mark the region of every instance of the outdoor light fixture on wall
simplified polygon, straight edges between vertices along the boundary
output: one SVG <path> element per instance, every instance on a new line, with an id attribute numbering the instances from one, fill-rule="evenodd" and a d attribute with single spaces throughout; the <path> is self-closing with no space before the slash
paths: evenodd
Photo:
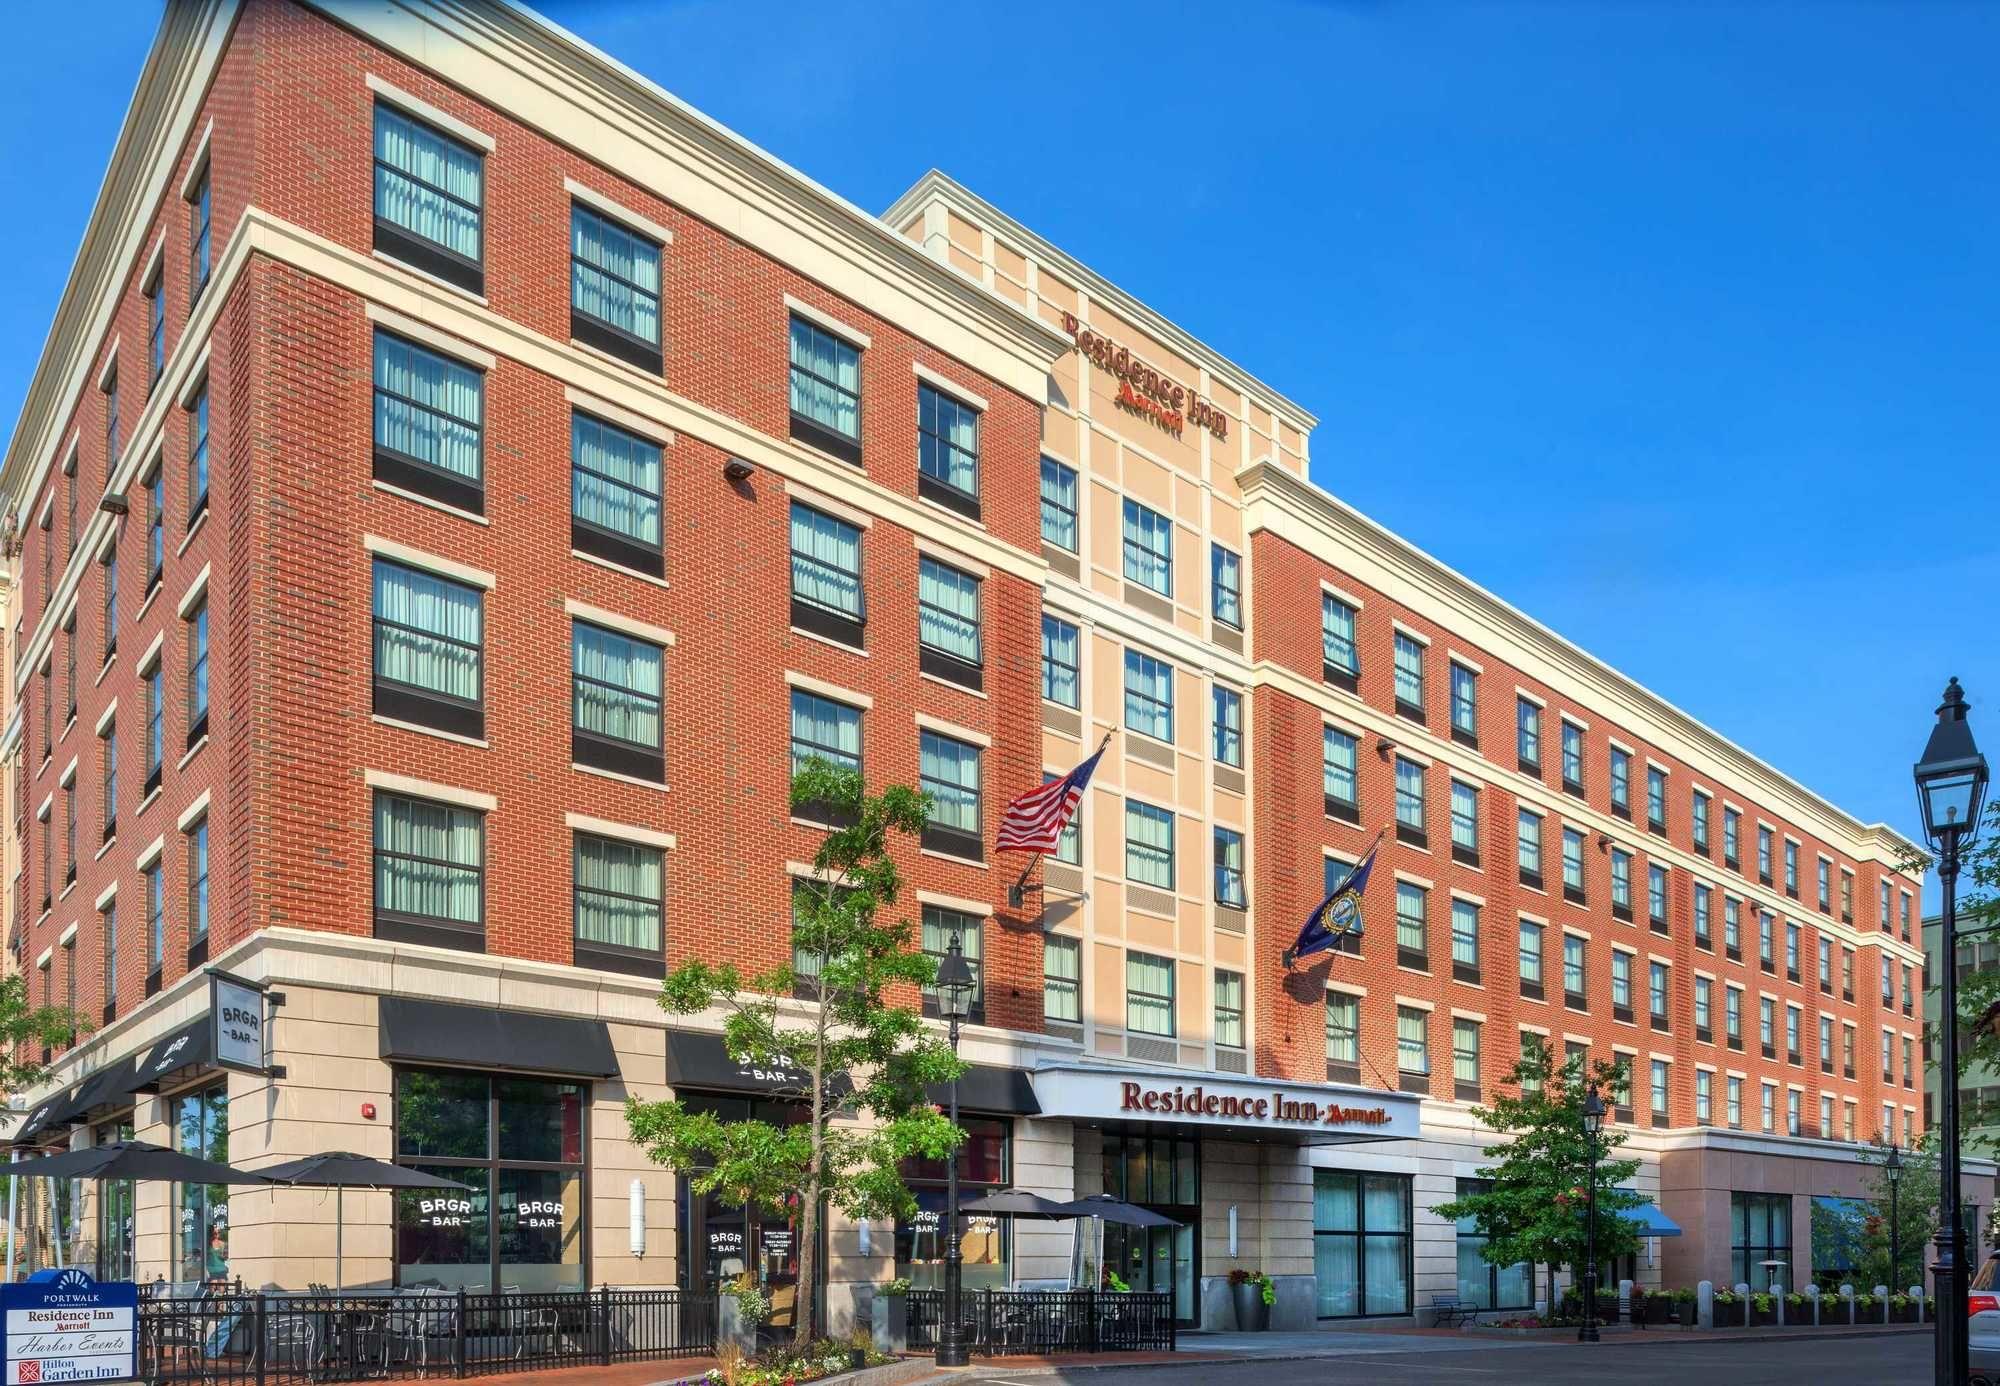
<path id="1" fill-rule="evenodd" d="M 867 1256 L 872 1254 L 872 1236 L 869 1219 L 863 1218 L 858 1221 L 858 1247 L 860 1255 Z"/>
<path id="2" fill-rule="evenodd" d="M 753 465 L 741 459 L 732 457 L 725 462 L 724 471 L 725 478 L 731 482 L 738 483 L 745 481 L 755 472 Z"/>
<path id="3" fill-rule="evenodd" d="M 643 1259 L 646 1248 L 645 1191 L 643 1181 L 635 1177 L 629 1185 L 629 1250 L 633 1257 Z"/>
<path id="4" fill-rule="evenodd" d="M 1238 1256 L 1238 1206 L 1233 1204 L 1228 1207 L 1228 1254 L 1232 1259 Z"/>

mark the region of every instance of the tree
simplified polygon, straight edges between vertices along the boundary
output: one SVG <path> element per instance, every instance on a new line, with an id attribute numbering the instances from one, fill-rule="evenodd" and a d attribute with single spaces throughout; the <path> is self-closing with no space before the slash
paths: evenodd
<path id="1" fill-rule="evenodd" d="M 1960 1094 L 1958 1121 L 1965 1149 L 2000 1156 L 2000 1102 L 1981 1095 L 1995 1091 L 1989 1078 L 1967 1088 L 1962 1080 L 1975 1070 L 1988 1075 L 2000 1071 L 2000 1028 L 1993 1021 L 2000 1013 L 2000 969 L 1966 970 L 1959 979 L 1957 1000 L 1960 1028 L 1958 1087 Z M 1980 839 L 1971 851 L 1963 855 L 1956 910 L 1956 931 L 1960 940 L 1999 942 L 2000 902 L 2000 801 L 1987 808 Z M 1928 855 L 1908 853 L 1899 865 L 1907 874 L 1919 877 L 1933 864 Z M 1932 969 L 1956 965 L 1955 949 L 1943 940 L 1930 954 Z M 1938 1052 L 1934 1033 L 1930 1037 L 1932 1052 Z M 1936 1059 L 1926 1063 L 1927 1071 L 1935 1071 Z M 1939 979 L 1933 974 L 1928 980 L 1934 989 Z"/>
<path id="2" fill-rule="evenodd" d="M 44 1049 L 68 1045 L 74 1036 L 89 1032 L 90 1026 L 65 1008 L 33 1005 L 27 977 L 19 973 L 0 977 L 0 1097 L 11 1097 L 48 1079 L 49 1066 L 26 1057 Z"/>
<path id="3" fill-rule="evenodd" d="M 1935 1135 L 1927 1132 L 1915 1148 L 1898 1150 L 1902 1170 L 1896 1193 L 1892 1225 L 1890 1187 L 1885 1168 L 1890 1146 L 1873 1145 L 1862 1148 L 1858 1158 L 1867 1170 L 1864 1198 L 1835 1202 L 1815 1199 L 1812 1210 L 1813 1258 L 1815 1266 L 1846 1258 L 1849 1268 L 1839 1273 L 1839 1280 L 1852 1283 L 1858 1292 L 1870 1292 L 1879 1283 L 1896 1293 L 1924 1279 L 1925 1250 L 1939 1229 L 1940 1184 Z M 1892 1229 L 1896 1253 L 1893 1264 L 1890 1256 Z"/>
<path id="4" fill-rule="evenodd" d="M 965 1069 L 947 1043 L 910 1007 L 892 1003 L 889 993 L 933 982 L 936 962 L 914 946 L 910 922 L 890 917 L 903 881 L 890 852 L 895 838 L 917 836 L 929 816 L 929 797 L 901 785 L 867 796 L 858 773 L 816 758 L 799 767 L 790 792 L 791 806 L 831 825 L 814 858 L 815 877 L 798 888 L 789 932 L 803 969 L 786 964 L 746 979 L 733 964 L 686 963 L 663 984 L 662 1006 L 678 1017 L 724 1008 L 723 1040 L 731 1059 L 782 1075 L 772 1094 L 797 1102 L 803 1121 L 782 1125 L 759 1120 L 725 1121 L 675 1100 L 626 1104 L 631 1135 L 653 1160 L 681 1172 L 695 1191 L 782 1214 L 797 1208 L 800 1286 L 793 1339 L 802 1346 L 817 1335 L 818 1230 L 823 1202 L 854 1216 L 907 1221 L 917 1209 L 900 1169 L 905 1160 L 952 1158 L 964 1135 L 926 1098 L 925 1086 L 949 1082 Z"/>
<path id="5" fill-rule="evenodd" d="M 1448 1219 L 1471 1218 L 1486 1241 L 1481 1257 L 1496 1267 L 1525 1262 L 1550 1268 L 1550 1304 L 1554 1304 L 1554 1270 L 1563 1265 L 1581 1269 L 1586 1260 L 1586 1215 L 1590 1157 L 1582 1116 L 1587 1089 L 1594 1084 L 1605 1096 L 1627 1090 L 1631 1077 L 1625 1066 L 1600 1062 L 1587 1074 L 1585 1057 L 1576 1054 L 1557 1065 L 1543 1047 L 1527 1048 L 1507 1079 L 1519 1092 L 1503 1092 L 1474 1113 L 1484 1126 L 1511 1139 L 1491 1152 L 1496 1160 L 1480 1172 L 1492 1185 L 1487 1191 L 1467 1194 L 1437 1208 L 1438 1215 Z M 1596 1254 L 1600 1260 L 1638 1251 L 1636 1224 L 1619 1215 L 1643 1202 L 1639 1194 L 1616 1186 L 1636 1176 L 1640 1161 L 1610 1156 L 1627 1138 L 1608 1123 L 1598 1139 Z"/>

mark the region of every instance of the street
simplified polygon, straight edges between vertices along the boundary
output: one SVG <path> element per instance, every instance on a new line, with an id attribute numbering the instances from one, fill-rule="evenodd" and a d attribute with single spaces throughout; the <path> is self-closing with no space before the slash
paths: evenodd
<path id="1" fill-rule="evenodd" d="M 1072 1369 L 1049 1374 L 1011 1374 L 1000 1364 L 983 1364 L 958 1380 L 983 1386 L 1043 1386 L 1050 1382 L 1101 1382 L 1105 1386 L 1289 1386 L 1335 1382 L 1411 1386 L 1421 1383 L 1532 1383 L 1543 1386 L 1619 1381 L 1624 1386 L 1695 1382 L 1727 1383 L 1731 1386 L 1888 1386 L 1925 1380 L 1931 1360 L 1931 1339 L 1922 1334 L 1869 1338 L 1696 1342 L 1648 1341 L 1606 1342 L 1593 1350 L 1567 1345 L 1492 1343 L 1474 1351 L 1456 1343 L 1447 1348 L 1405 1347 L 1392 1338 L 1313 1359 L 1118 1369 L 1112 1378 L 1095 1369 Z"/>

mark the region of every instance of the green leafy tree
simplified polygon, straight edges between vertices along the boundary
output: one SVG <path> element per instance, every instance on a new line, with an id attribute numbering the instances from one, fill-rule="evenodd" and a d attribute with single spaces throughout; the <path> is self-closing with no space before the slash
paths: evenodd
<path id="1" fill-rule="evenodd" d="M 1869 1145 L 1858 1153 L 1866 1171 L 1863 1201 L 1838 1208 L 1815 1202 L 1813 1213 L 1816 1263 L 1822 1231 L 1839 1238 L 1852 1254 L 1852 1268 L 1839 1278 L 1853 1283 L 1858 1292 L 1882 1284 L 1896 1294 L 1925 1279 L 1925 1250 L 1940 1228 L 1939 1209 L 1941 1188 L 1935 1135 L 1927 1133 L 1914 1148 L 1897 1151 L 1902 1170 L 1896 1189 L 1894 1229 L 1896 1256 L 1891 1260 L 1891 1199 L 1886 1167 L 1889 1146 Z"/>
<path id="2" fill-rule="evenodd" d="M 1436 1212 L 1446 1219 L 1471 1218 L 1487 1241 L 1481 1256 L 1490 1264 L 1503 1267 L 1523 1262 L 1549 1268 L 1550 1304 L 1554 1304 L 1554 1271 L 1561 1265 L 1581 1270 L 1586 1258 L 1586 1216 L 1590 1152 L 1582 1121 L 1587 1089 L 1594 1084 L 1609 1106 L 1612 1094 L 1627 1092 L 1631 1076 L 1625 1066 L 1600 1062 L 1589 1071 L 1581 1054 L 1556 1063 L 1542 1046 L 1526 1049 L 1507 1079 L 1519 1092 L 1503 1092 L 1474 1113 L 1484 1126 L 1510 1139 L 1489 1151 L 1495 1161 L 1479 1172 L 1492 1186 L 1441 1205 Z M 1627 1138 L 1607 1121 L 1598 1140 L 1596 1254 L 1600 1260 L 1637 1253 L 1637 1224 L 1620 1215 L 1644 1202 L 1638 1194 L 1616 1186 L 1636 1176 L 1640 1161 L 1614 1155 Z"/>
<path id="3" fill-rule="evenodd" d="M 16 974 L 0 977 L 0 1097 L 11 1097 L 48 1079 L 49 1067 L 28 1056 L 38 1056 L 43 1049 L 67 1046 L 73 1036 L 88 1032 L 92 1026 L 65 1008 L 33 1005 L 26 975 Z"/>
<path id="4" fill-rule="evenodd" d="M 916 1010 L 890 1002 L 889 991 L 933 982 L 937 964 L 917 947 L 910 922 L 891 916 L 903 883 L 891 853 L 896 839 L 919 834 L 929 814 L 929 797 L 902 785 L 868 796 L 857 773 L 816 758 L 799 767 L 791 789 L 790 804 L 832 824 L 814 856 L 815 878 L 800 885 L 789 930 L 798 962 L 745 978 L 733 965 L 690 962 L 673 971 L 663 986 L 662 1006 L 677 1017 L 724 1009 L 723 1042 L 732 1059 L 781 1076 L 772 1094 L 795 1101 L 802 1120 L 786 1124 L 755 1120 L 727 1121 L 675 1101 L 627 1103 L 631 1134 L 652 1160 L 681 1172 L 698 1193 L 798 1217 L 799 1287 L 793 1339 L 801 1345 L 816 1337 L 819 1222 L 823 1203 L 856 1217 L 908 1220 L 917 1208 L 899 1167 L 909 1158 L 950 1158 L 964 1135 L 928 1100 L 924 1089 L 962 1074 L 963 1064 Z"/>
<path id="5" fill-rule="evenodd" d="M 1959 979 L 1957 1001 L 1961 1029 L 1958 1053 L 1959 1126 L 1966 1151 L 2000 1156 L 2000 1102 L 1979 1096 L 1996 1089 L 1991 1077 L 1981 1077 L 1966 1085 L 1967 1074 L 2000 1074 L 2000 969 L 1966 970 Z M 1956 905 L 1956 931 L 1960 941 L 2000 941 L 2000 800 L 1987 808 L 1979 840 L 1971 852 L 1963 854 Z M 1931 949 L 1931 988 L 1935 991 L 1939 978 L 1936 969 L 1954 962 L 1954 950 L 1940 942 Z M 1918 878 L 1934 863 L 1923 853 L 1909 853 L 1898 864 L 1907 873 Z M 1930 1048 L 1933 1054 L 1942 1053 L 1932 1032 Z M 1932 1058 L 1925 1067 L 1934 1074 L 1938 1061 Z"/>

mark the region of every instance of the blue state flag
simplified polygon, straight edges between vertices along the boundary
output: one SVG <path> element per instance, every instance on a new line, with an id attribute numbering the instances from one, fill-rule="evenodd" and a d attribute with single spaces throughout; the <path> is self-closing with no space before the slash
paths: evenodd
<path id="1" fill-rule="evenodd" d="M 1361 902 L 1380 844 L 1380 835 L 1362 858 L 1308 915 L 1293 945 L 1282 954 L 1282 962 L 1288 969 L 1300 959 L 1321 951 L 1331 950 L 1342 935 L 1360 932 L 1362 925 Z"/>

